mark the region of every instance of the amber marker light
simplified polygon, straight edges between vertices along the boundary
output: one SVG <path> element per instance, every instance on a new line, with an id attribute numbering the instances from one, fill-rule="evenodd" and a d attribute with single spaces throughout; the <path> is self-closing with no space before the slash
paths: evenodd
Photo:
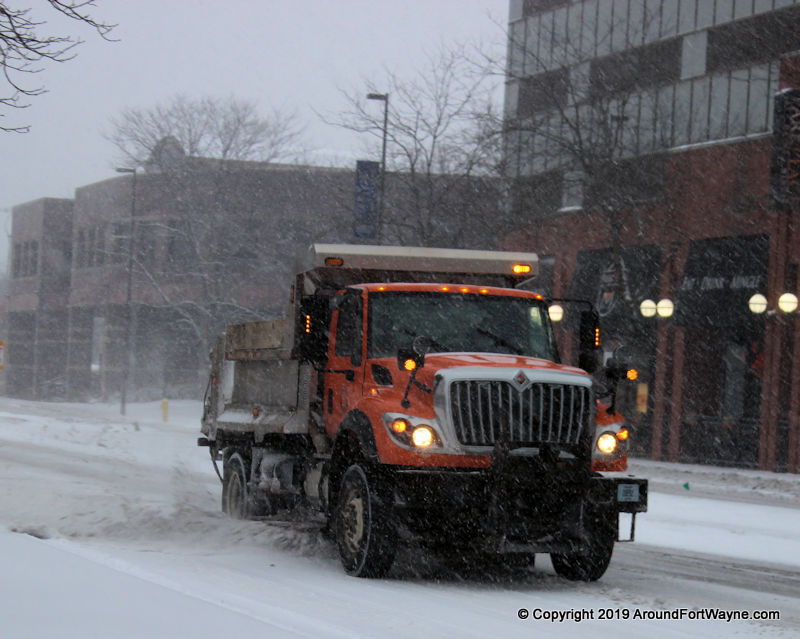
<path id="1" fill-rule="evenodd" d="M 485 294 L 489 293 L 488 289 L 483 288 L 485 289 L 480 289 L 480 293 Z"/>
<path id="2" fill-rule="evenodd" d="M 449 287 L 445 286 L 444 286 L 440 288 L 441 291 L 446 292 L 450 290 Z"/>
<path id="3" fill-rule="evenodd" d="M 432 430 L 426 426 L 418 426 L 412 433 L 412 440 L 415 446 L 420 447 L 427 447 L 431 445 L 434 439 Z"/>
<path id="4" fill-rule="evenodd" d="M 343 265 L 344 261 L 342 258 L 334 257 L 326 257 L 325 260 L 325 266 L 334 266 L 338 267 Z"/>
<path id="5" fill-rule="evenodd" d="M 513 264 L 512 269 L 513 273 L 518 275 L 530 273 L 532 269 L 531 264 L 523 264 Z"/>
<path id="6" fill-rule="evenodd" d="M 311 333 L 311 315 L 306 315 L 305 318 L 305 330 L 306 334 Z"/>
<path id="7" fill-rule="evenodd" d="M 385 286 L 381 286 L 376 290 L 381 291 L 385 291 L 386 289 L 386 287 Z"/>
<path id="8" fill-rule="evenodd" d="M 460 292 L 465 293 L 467 293 L 471 291 L 467 288 L 462 288 L 461 287 Z"/>
<path id="9" fill-rule="evenodd" d="M 400 434 L 406 432 L 409 426 L 409 422 L 404 419 L 396 419 L 391 422 L 390 427 L 393 432 Z"/>
<path id="10" fill-rule="evenodd" d="M 634 381 L 638 379 L 639 375 L 639 374 L 637 369 L 628 369 L 626 375 L 626 376 L 629 381 Z"/>
<path id="11" fill-rule="evenodd" d="M 410 358 L 404 361 L 403 364 L 404 369 L 408 371 L 413 371 L 417 368 L 417 364 L 415 360 Z"/>
<path id="12" fill-rule="evenodd" d="M 601 345 L 601 333 L 600 328 L 595 328 L 594 335 L 594 346 L 596 347 L 600 347 Z"/>
<path id="13" fill-rule="evenodd" d="M 629 437 L 629 432 L 626 428 L 622 428 L 616 435 L 617 439 L 621 441 L 626 441 Z"/>

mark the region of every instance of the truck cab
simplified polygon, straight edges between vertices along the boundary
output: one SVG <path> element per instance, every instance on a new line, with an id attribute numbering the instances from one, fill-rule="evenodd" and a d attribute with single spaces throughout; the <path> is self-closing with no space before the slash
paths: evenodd
<path id="1" fill-rule="evenodd" d="M 581 313 L 581 368 L 562 365 L 543 296 L 515 287 L 537 271 L 536 254 L 395 247 L 314 245 L 297 272 L 290 315 L 285 320 L 230 327 L 214 354 L 201 442 L 210 446 L 213 460 L 223 460 L 223 509 L 234 516 L 277 515 L 300 505 L 317 513 L 336 539 L 344 569 L 355 576 L 381 576 L 390 569 L 398 545 L 413 539 L 440 552 L 500 561 L 509 557 L 532 559 L 536 553 L 548 552 L 558 573 L 570 579 L 594 580 L 604 573 L 619 535 L 619 512 L 635 514 L 647 508 L 646 480 L 599 475 L 592 454 L 604 434 L 623 442 L 612 422 L 598 436 L 597 409 L 590 371 L 600 345 L 596 313 Z"/>

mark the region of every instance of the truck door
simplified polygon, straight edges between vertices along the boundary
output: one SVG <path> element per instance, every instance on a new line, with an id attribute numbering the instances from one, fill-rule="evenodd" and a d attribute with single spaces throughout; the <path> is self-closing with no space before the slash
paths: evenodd
<path id="1" fill-rule="evenodd" d="M 324 394 L 324 403 L 325 425 L 329 435 L 335 434 L 344 417 L 357 402 L 361 394 L 362 376 L 361 372 L 363 339 L 363 307 L 361 295 L 357 293 L 348 293 L 343 298 L 337 310 L 333 313 L 333 323 L 334 339 L 330 340 L 328 355 L 328 366 L 325 373 Z"/>

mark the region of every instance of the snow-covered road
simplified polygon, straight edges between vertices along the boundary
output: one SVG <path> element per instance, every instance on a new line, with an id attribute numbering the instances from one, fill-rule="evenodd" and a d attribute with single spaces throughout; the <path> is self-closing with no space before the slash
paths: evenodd
<path id="1" fill-rule="evenodd" d="M 115 406 L 36 403 L 0 398 L 0 637 L 207 637 L 260 635 L 272 637 L 530 637 L 543 631 L 556 636 L 673 637 L 800 636 L 800 477 L 637 461 L 636 474 L 654 477 L 649 511 L 637 520 L 637 544 L 619 545 L 607 575 L 596 584 L 573 584 L 556 577 L 544 556 L 529 575 L 495 579 L 452 574 L 418 551 L 406 550 L 390 579 L 369 582 L 344 576 L 332 544 L 314 531 L 226 519 L 218 512 L 219 488 L 205 449 L 196 448 L 199 403 L 173 401 L 169 423 L 161 424 L 158 403 L 132 405 L 127 419 L 120 418 Z M 719 609 L 726 611 L 780 611 L 780 621 L 734 621 L 691 619 L 680 610 Z M 584 619 L 555 622 L 533 618 L 549 611 L 582 611 Z M 682 614 L 684 619 L 660 619 L 651 617 Z M 523 607 L 531 615 L 524 621 L 517 616 Z M 608 610 L 614 619 L 598 618 Z"/>

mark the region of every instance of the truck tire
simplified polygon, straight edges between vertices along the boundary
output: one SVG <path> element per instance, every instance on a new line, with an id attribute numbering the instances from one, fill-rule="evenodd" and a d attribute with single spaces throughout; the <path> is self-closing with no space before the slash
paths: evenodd
<path id="1" fill-rule="evenodd" d="M 596 581 L 606 572 L 612 556 L 617 534 L 616 526 L 613 518 L 617 513 L 594 512 L 593 516 L 587 517 L 589 523 L 586 527 L 587 543 L 580 548 L 563 553 L 550 553 L 551 560 L 556 573 L 560 576 L 572 581 Z"/>
<path id="2" fill-rule="evenodd" d="M 224 466 L 222 496 L 222 511 L 233 519 L 249 519 L 252 515 L 250 506 L 251 500 L 247 483 L 249 465 L 238 451 L 225 458 Z"/>
<path id="3" fill-rule="evenodd" d="M 353 464 L 347 468 L 342 478 L 335 515 L 335 533 L 341 559 L 345 571 L 352 576 L 371 578 L 383 577 L 389 570 L 393 562 L 396 549 L 396 535 L 391 519 L 390 506 L 379 496 L 380 484 L 366 466 L 361 464 Z"/>

